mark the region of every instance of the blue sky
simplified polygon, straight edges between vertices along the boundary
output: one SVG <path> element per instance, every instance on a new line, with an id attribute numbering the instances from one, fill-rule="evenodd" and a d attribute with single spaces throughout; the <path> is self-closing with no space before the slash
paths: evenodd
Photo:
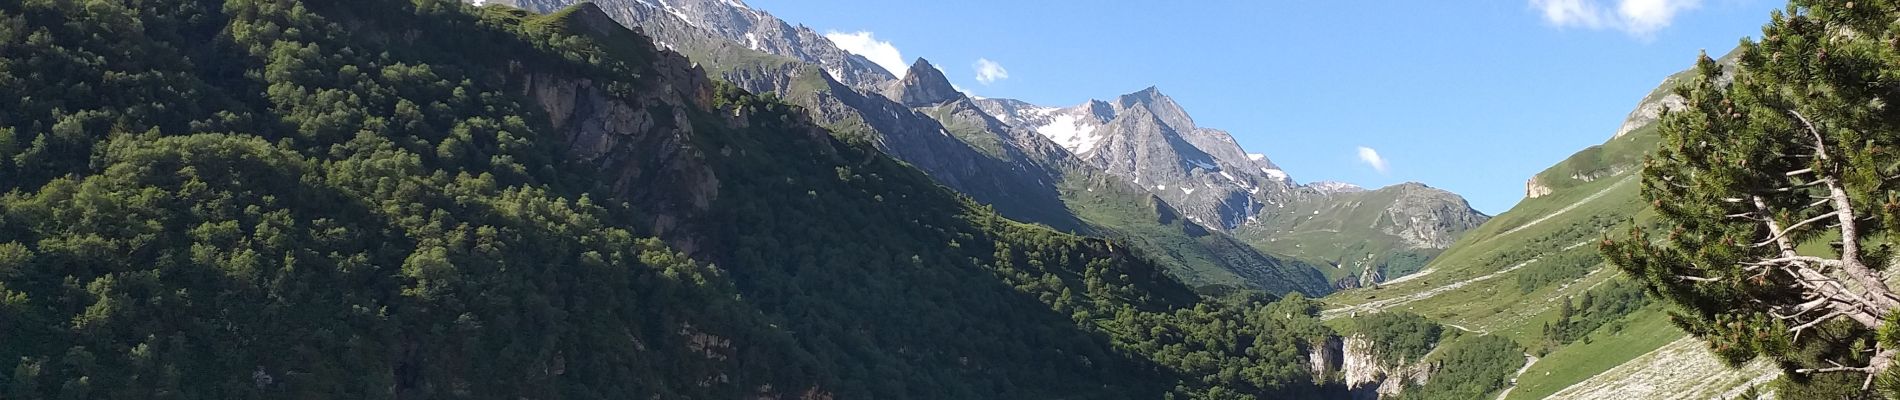
<path id="1" fill-rule="evenodd" d="M 1070 105 L 1156 86 L 1184 106 L 1200 125 L 1228 130 L 1251 152 L 1264 153 L 1301 182 L 1336 180 L 1374 187 L 1414 180 L 1462 194 L 1479 210 L 1493 214 L 1507 210 L 1522 197 L 1524 180 L 1582 148 L 1608 139 L 1637 101 L 1669 74 L 1687 68 L 1702 48 L 1718 55 L 1734 47 L 1741 37 L 1757 35 L 1769 12 L 1786 3 L 1763 0 L 1545 0 L 1326 2 L 1322 5 L 1273 1 L 1140 2 L 967 0 L 940 2 L 849 0 L 749 0 L 754 7 L 821 32 L 836 32 L 840 47 L 903 64 L 922 56 L 945 70 L 955 84 L 979 96 L 1015 98 L 1050 106 Z"/>

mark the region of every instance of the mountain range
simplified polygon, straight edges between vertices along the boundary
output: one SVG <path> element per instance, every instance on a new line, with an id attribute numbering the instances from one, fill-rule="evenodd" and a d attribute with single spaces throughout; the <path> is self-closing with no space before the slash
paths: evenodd
<path id="1" fill-rule="evenodd" d="M 734 0 L 147 0 L 140 2 L 0 2 L 0 39 L 0 69 L 0 185 L 0 372 L 0 398 L 722 398 L 819 400 L 839 398 L 1180 399 L 1754 398 L 1792 364 L 1724 359 L 1671 321 L 1682 310 L 1605 261 L 1596 248 L 1615 232 L 1659 223 L 1639 172 L 1665 136 L 1657 121 L 1692 101 L 1674 89 L 1693 73 L 1674 74 L 1641 100 L 1606 142 L 1580 151 L 1525 181 L 1525 200 L 1494 218 L 1473 210 L 1458 195 L 1415 182 L 1370 189 L 1342 182 L 1303 182 L 1223 130 L 1200 126 L 1178 101 L 1154 87 L 1064 106 L 964 94 L 928 59 L 890 72 L 813 31 Z M 1718 86 L 1747 71 L 1732 53 L 1704 69 Z M 1829 380 L 1820 390 L 1861 386 L 1855 377 Z"/>
<path id="2" fill-rule="evenodd" d="M 1123 238 L 1166 261 L 1180 279 L 1207 289 L 1238 288 L 1321 294 L 1415 271 L 1466 231 L 1488 219 L 1455 194 L 1415 183 L 1370 190 L 1329 182 L 1301 185 L 1263 154 L 1246 152 L 1227 131 L 1197 126 L 1186 110 L 1156 87 L 1067 107 L 1048 107 L 1005 98 L 973 98 L 957 90 L 933 65 L 921 58 L 906 71 L 886 71 L 860 56 L 849 54 L 807 27 L 793 25 L 735 0 L 597 0 L 616 20 L 653 36 L 658 45 L 679 51 L 737 85 L 756 92 L 773 93 L 803 107 L 828 128 L 859 134 L 886 152 L 921 169 L 938 181 L 1011 217 L 1074 232 Z M 572 0 L 500 0 L 507 4 L 545 13 L 576 3 Z"/>

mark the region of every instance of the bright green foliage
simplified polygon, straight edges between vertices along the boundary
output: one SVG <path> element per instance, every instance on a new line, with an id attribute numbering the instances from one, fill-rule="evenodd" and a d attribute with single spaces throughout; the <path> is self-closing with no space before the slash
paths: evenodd
<path id="1" fill-rule="evenodd" d="M 1419 361 L 1437 345 L 1444 334 L 1444 327 L 1421 316 L 1407 312 L 1383 312 L 1355 319 L 1356 328 L 1350 331 L 1364 336 L 1373 346 L 1373 353 L 1379 359 L 1389 363 L 1410 363 Z"/>
<path id="2" fill-rule="evenodd" d="M 1543 337 L 1551 348 L 1582 339 L 1586 341 L 1588 335 L 1606 324 L 1612 323 L 1644 306 L 1648 302 L 1641 287 L 1623 280 L 1611 280 L 1601 287 L 1586 292 L 1574 301 L 1567 296 L 1563 301 L 1556 321 L 1546 323 L 1543 329 Z M 1612 326 L 1612 331 L 1620 330 L 1620 327 Z"/>
<path id="3" fill-rule="evenodd" d="M 1493 393 L 1509 384 L 1512 374 L 1525 362 L 1521 348 L 1509 339 L 1494 335 L 1466 336 L 1450 343 L 1433 358 L 1438 370 L 1425 385 L 1408 387 L 1401 397 L 1408 400 L 1465 399 L 1490 398 Z"/>
<path id="4" fill-rule="evenodd" d="M 1656 294 L 1681 307 L 1674 320 L 1686 331 L 1709 341 L 1717 353 L 1734 362 L 1769 356 L 1790 368 L 1867 364 L 1872 349 L 1890 349 L 1900 341 L 1879 341 L 1866 323 L 1892 319 L 1889 301 L 1872 302 L 1863 323 L 1848 322 L 1854 315 L 1833 322 L 1832 335 L 1811 328 L 1796 341 L 1793 324 L 1775 315 L 1793 314 L 1795 305 L 1808 302 L 1803 283 L 1821 280 L 1794 278 L 1797 267 L 1811 265 L 1849 285 L 1871 289 L 1891 260 L 1889 227 L 1900 220 L 1900 202 L 1893 177 L 1900 173 L 1900 156 L 1894 152 L 1900 121 L 1891 108 L 1895 74 L 1900 71 L 1895 5 L 1884 1 L 1839 2 L 1797 1 L 1763 28 L 1762 42 L 1744 41 L 1731 85 L 1718 64 L 1703 56 L 1697 75 L 1676 90 L 1688 104 L 1662 120 L 1662 144 L 1644 167 L 1644 196 L 1659 213 L 1663 228 L 1635 231 L 1626 239 L 1604 242 L 1605 255 Z M 1817 258 L 1855 257 L 1872 272 L 1870 280 L 1851 277 L 1851 268 L 1785 263 L 1765 268 L 1750 265 L 1796 253 Z M 1845 239 L 1833 214 L 1841 203 L 1826 198 L 1836 186 L 1851 204 L 1852 224 L 1859 235 L 1829 249 L 1825 244 Z M 1781 245 L 1762 219 L 1771 219 L 1780 227 L 1794 227 Z"/>
<path id="5" fill-rule="evenodd" d="M 1332 334 L 1317 323 L 1318 303 L 1300 298 L 1204 300 L 1125 246 L 1009 221 L 945 191 L 919 173 L 861 144 L 848 144 L 813 126 L 787 105 L 714 84 L 702 104 L 669 104 L 648 95 L 691 84 L 661 77 L 662 55 L 632 31 L 589 24 L 588 5 L 547 16 L 439 0 L 28 1 L 0 4 L 0 166 L 0 312 L 0 398 L 739 398 L 757 395 L 790 398 L 1287 398 L 1337 393 L 1305 369 L 1305 353 Z M 613 102 L 656 111 L 655 129 L 692 132 L 672 148 L 625 146 L 619 158 L 592 163 L 568 158 L 572 130 L 556 125 L 521 88 L 528 73 L 595 82 Z M 718 179 L 703 214 L 668 215 L 657 205 L 683 202 L 658 183 L 611 181 L 619 161 L 677 148 L 708 149 L 700 164 Z M 649 235 L 695 246 L 703 265 Z M 661 217 L 688 219 L 661 232 Z"/>

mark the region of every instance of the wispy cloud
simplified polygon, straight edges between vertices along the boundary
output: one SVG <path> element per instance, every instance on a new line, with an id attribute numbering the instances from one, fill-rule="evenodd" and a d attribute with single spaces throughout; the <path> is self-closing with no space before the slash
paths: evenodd
<path id="1" fill-rule="evenodd" d="M 974 65 L 976 72 L 976 80 L 982 84 L 987 85 L 995 81 L 1001 80 L 1009 78 L 1009 73 L 1002 65 L 986 58 L 979 58 Z"/>
<path id="2" fill-rule="evenodd" d="M 901 76 L 907 71 L 908 65 L 898 49 L 888 41 L 877 40 L 872 32 L 864 31 L 845 33 L 834 31 L 828 31 L 824 36 L 835 43 L 840 49 L 866 58 L 894 75 Z"/>
<path id="3" fill-rule="evenodd" d="M 1357 150 L 1358 159 L 1383 175 L 1388 172 L 1388 168 L 1386 160 L 1374 149 L 1369 147 L 1359 146 Z"/>
<path id="4" fill-rule="evenodd" d="M 1682 12 L 1698 8 L 1701 0 L 1530 0 L 1530 5 L 1541 13 L 1545 21 L 1556 27 L 1577 27 L 1589 29 L 1615 29 L 1640 38 L 1648 38 L 1656 32 L 1671 25 L 1675 17 Z M 1607 6 L 1614 1 L 1614 7 Z"/>

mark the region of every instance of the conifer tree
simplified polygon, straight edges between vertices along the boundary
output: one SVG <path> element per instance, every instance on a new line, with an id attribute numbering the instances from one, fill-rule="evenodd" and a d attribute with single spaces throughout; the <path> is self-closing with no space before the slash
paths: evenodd
<path id="1" fill-rule="evenodd" d="M 1764 356 L 1783 363 L 1796 380 L 1849 372 L 1863 391 L 1890 374 L 1900 343 L 1893 331 L 1900 300 L 1888 283 L 1894 236 L 1889 230 L 1900 218 L 1900 192 L 1896 192 L 1896 138 L 1900 136 L 1900 110 L 1889 105 L 1900 98 L 1900 5 L 1892 1 L 1796 1 L 1765 25 L 1759 41 L 1743 40 L 1732 69 L 1703 54 L 1696 77 L 1675 90 L 1687 103 L 1662 118 L 1662 146 L 1645 162 L 1642 194 L 1659 213 L 1661 225 L 1603 242 L 1606 256 L 1656 294 L 1680 306 L 1674 320 L 1686 331 L 1708 341 L 1716 352 L 1735 363 Z"/>

